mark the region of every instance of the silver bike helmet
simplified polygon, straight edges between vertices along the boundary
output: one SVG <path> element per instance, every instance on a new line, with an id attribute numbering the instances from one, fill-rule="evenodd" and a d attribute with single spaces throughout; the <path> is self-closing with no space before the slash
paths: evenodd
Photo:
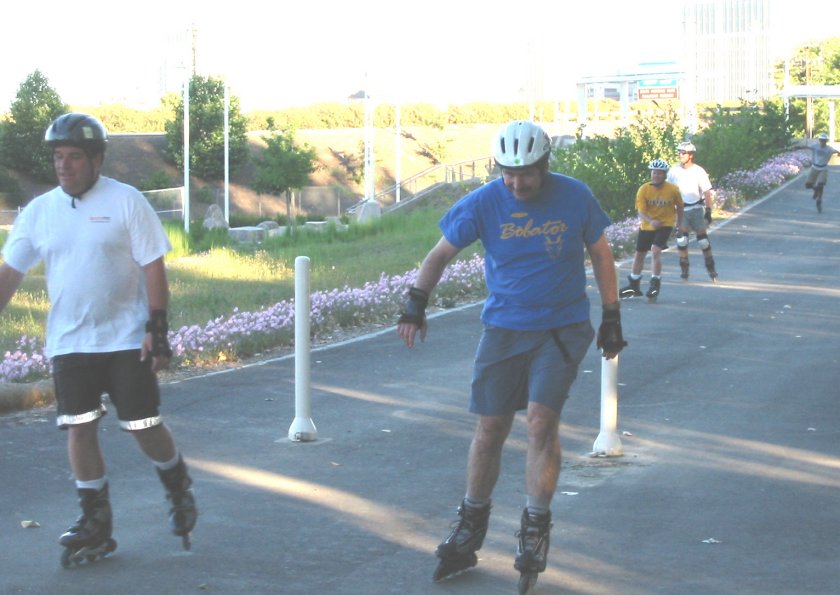
<path id="1" fill-rule="evenodd" d="M 83 148 L 89 156 L 105 152 L 105 148 L 108 138 L 107 131 L 100 121 L 90 115 L 79 113 L 68 113 L 59 117 L 51 123 L 45 134 L 45 141 L 51 147 L 67 145 Z"/>
<path id="2" fill-rule="evenodd" d="M 540 127 L 532 122 L 523 120 L 519 120 L 508 123 L 499 130 L 494 146 L 494 153 L 496 162 L 500 167 L 513 168 L 524 168 L 535 164 L 548 157 L 551 147 L 551 140 L 547 133 Z"/>

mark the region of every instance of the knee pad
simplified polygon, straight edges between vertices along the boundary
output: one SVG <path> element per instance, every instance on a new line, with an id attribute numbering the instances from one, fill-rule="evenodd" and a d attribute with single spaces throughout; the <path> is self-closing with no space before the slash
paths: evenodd
<path id="1" fill-rule="evenodd" d="M 677 235 L 676 240 L 676 244 L 678 248 L 687 248 L 689 242 L 689 238 L 687 234 L 683 235 Z"/>
<path id="2" fill-rule="evenodd" d="M 703 235 L 698 235 L 697 242 L 699 247 L 704 251 L 710 249 L 711 245 L 707 237 L 704 233 Z"/>
<path id="3" fill-rule="evenodd" d="M 813 184 L 811 183 L 807 183 L 807 181 L 805 185 L 806 189 L 811 189 L 813 188 Z"/>

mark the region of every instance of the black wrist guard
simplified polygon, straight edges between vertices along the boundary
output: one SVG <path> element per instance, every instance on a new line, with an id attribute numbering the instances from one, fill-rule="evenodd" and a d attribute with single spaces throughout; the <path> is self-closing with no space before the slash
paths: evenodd
<path id="1" fill-rule="evenodd" d="M 623 339 L 619 309 L 607 309 L 606 306 L 603 310 L 602 321 L 598 331 L 596 346 L 605 352 L 614 353 L 620 352 L 628 344 Z"/>
<path id="2" fill-rule="evenodd" d="M 420 288 L 412 287 L 409 291 L 409 296 L 405 308 L 397 323 L 411 323 L 421 327 L 425 320 L 425 311 L 428 304 L 429 294 Z"/>
<path id="3" fill-rule="evenodd" d="M 146 332 L 152 334 L 152 347 L 150 354 L 154 357 L 162 357 L 171 358 L 172 352 L 168 339 L 168 329 L 167 314 L 166 310 L 159 309 L 151 311 L 150 318 L 146 323 L 145 328 Z"/>
<path id="4" fill-rule="evenodd" d="M 704 217 L 708 224 L 711 224 L 712 220 L 712 210 L 710 207 L 706 207 L 704 213 Z"/>

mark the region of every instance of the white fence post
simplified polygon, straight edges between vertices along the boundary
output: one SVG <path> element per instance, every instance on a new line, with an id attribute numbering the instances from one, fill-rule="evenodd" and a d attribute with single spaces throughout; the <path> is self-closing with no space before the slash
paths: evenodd
<path id="1" fill-rule="evenodd" d="M 601 407 L 600 432 L 594 443 L 592 454 L 602 456 L 623 456 L 623 448 L 617 430 L 618 404 L 618 356 L 608 360 L 602 357 L 601 384 Z"/>
<path id="2" fill-rule="evenodd" d="M 295 417 L 289 429 L 288 436 L 289 440 L 297 442 L 317 440 L 317 431 L 311 419 L 310 318 L 310 259 L 305 256 L 298 256 L 295 260 Z"/>

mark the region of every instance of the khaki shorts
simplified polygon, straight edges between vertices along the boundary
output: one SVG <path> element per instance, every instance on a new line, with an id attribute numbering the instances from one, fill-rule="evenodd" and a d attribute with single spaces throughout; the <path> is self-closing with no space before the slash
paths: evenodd
<path id="1" fill-rule="evenodd" d="M 809 172 L 806 182 L 806 187 L 821 186 L 825 186 L 827 182 L 827 177 L 828 169 L 817 170 L 812 167 Z"/>

